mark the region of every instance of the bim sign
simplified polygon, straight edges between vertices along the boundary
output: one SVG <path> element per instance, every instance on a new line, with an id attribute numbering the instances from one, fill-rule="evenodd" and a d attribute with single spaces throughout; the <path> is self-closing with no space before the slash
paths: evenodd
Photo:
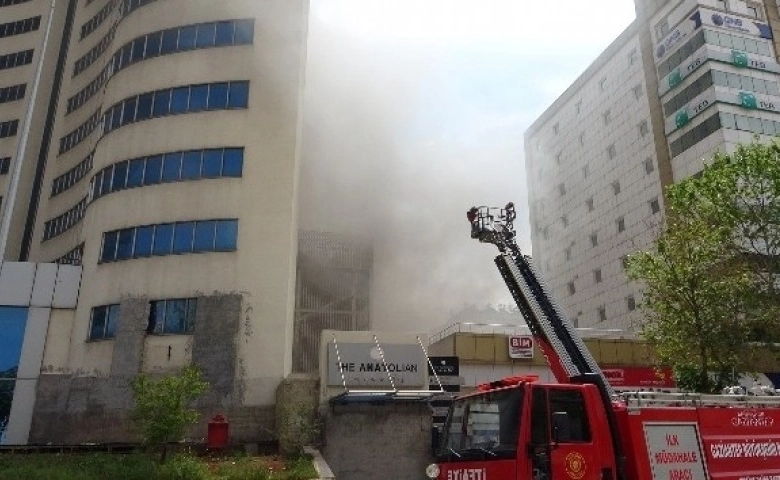
<path id="1" fill-rule="evenodd" d="M 533 336 L 508 336 L 509 346 L 509 354 L 510 358 L 519 359 L 529 359 L 533 358 Z"/>

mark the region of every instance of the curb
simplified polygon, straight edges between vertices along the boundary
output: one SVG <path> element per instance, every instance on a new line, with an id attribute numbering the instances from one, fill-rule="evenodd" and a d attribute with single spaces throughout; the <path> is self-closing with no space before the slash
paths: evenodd
<path id="1" fill-rule="evenodd" d="M 319 480 L 335 480 L 335 476 L 331 470 L 327 463 L 320 453 L 316 448 L 309 446 L 304 447 L 304 452 L 312 456 L 312 460 L 314 467 L 317 472 Z"/>

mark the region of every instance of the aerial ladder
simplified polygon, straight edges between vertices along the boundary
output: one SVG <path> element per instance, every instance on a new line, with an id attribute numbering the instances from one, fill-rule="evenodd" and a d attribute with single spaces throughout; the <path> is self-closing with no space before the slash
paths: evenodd
<path id="1" fill-rule="evenodd" d="M 496 246 L 499 252 L 494 261 L 500 273 L 558 383 L 593 384 L 597 386 L 605 407 L 609 407 L 617 399 L 614 391 L 572 324 L 550 293 L 529 256 L 522 254 L 517 244 L 513 223 L 516 218 L 515 205 L 511 202 L 502 208 L 481 206 L 468 209 L 467 217 L 471 225 L 471 237 L 483 243 L 490 243 Z M 617 464 L 623 464 L 622 446 L 618 440 L 620 436 L 612 408 L 606 408 Z"/>

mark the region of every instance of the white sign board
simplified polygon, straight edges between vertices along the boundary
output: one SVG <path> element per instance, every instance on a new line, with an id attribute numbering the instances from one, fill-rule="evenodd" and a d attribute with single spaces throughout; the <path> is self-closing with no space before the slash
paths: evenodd
<path id="1" fill-rule="evenodd" d="M 372 343 L 339 343 L 337 355 L 334 343 L 329 343 L 327 352 L 328 374 L 327 380 L 329 386 L 342 386 L 342 374 L 347 387 L 366 387 L 391 388 L 391 381 L 398 388 L 424 388 L 428 386 L 428 363 L 420 346 L 407 344 L 381 344 L 381 349 Z"/>
<path id="2" fill-rule="evenodd" d="M 706 470 L 700 444 L 698 428 L 695 423 L 645 423 L 644 431 L 653 479 L 658 480 L 678 479 L 683 480 L 707 480 Z"/>
<path id="3" fill-rule="evenodd" d="M 509 357 L 515 359 L 529 359 L 533 358 L 533 350 L 534 342 L 532 336 L 522 335 L 508 336 Z"/>

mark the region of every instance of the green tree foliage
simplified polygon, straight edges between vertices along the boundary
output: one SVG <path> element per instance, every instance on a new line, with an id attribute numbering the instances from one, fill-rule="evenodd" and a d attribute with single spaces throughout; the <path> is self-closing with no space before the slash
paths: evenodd
<path id="1" fill-rule="evenodd" d="M 193 366 L 186 366 L 179 375 L 168 375 L 155 380 L 144 374 L 138 375 L 132 386 L 135 402 L 135 406 L 132 417 L 143 433 L 145 443 L 162 447 L 161 461 L 165 460 L 167 451 L 165 447 L 165 443 L 181 440 L 186 426 L 196 423 L 199 417 L 198 412 L 191 408 L 191 404 L 208 389 L 208 383 L 202 380 L 200 370 Z"/>
<path id="2" fill-rule="evenodd" d="M 733 374 L 742 366 L 750 364 L 754 351 L 751 341 L 771 342 L 778 331 L 778 293 L 774 282 L 780 250 L 780 144 L 752 144 L 738 147 L 733 154 L 717 154 L 699 175 L 670 186 L 667 191 L 667 216 L 663 229 L 652 250 L 631 255 L 628 272 L 630 278 L 643 282 L 644 290 L 642 334 L 655 349 L 660 361 L 673 367 L 679 386 L 698 391 L 717 391 L 724 385 L 734 381 Z"/>

